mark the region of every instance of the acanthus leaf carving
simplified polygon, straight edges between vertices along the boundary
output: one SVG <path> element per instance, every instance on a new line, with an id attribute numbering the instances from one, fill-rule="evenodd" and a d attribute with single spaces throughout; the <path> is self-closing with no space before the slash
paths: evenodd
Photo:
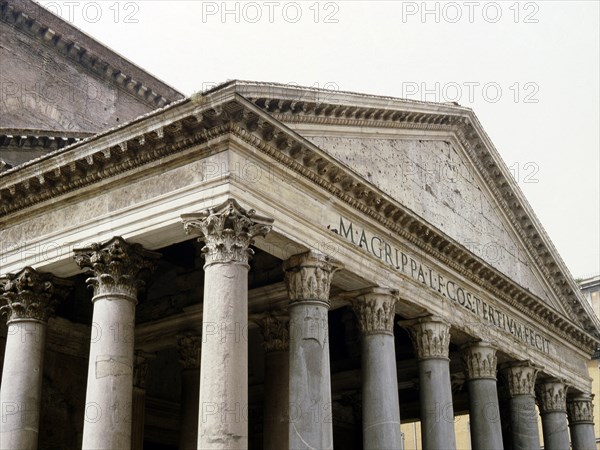
<path id="1" fill-rule="evenodd" d="M 285 316 L 279 316 L 272 314 L 268 314 L 264 317 L 256 320 L 264 337 L 263 346 L 266 352 L 281 351 L 289 351 L 289 317 Z"/>
<path id="2" fill-rule="evenodd" d="M 247 211 L 243 208 L 232 198 L 220 205 L 197 214 L 184 214 L 182 219 L 186 233 L 199 235 L 199 240 L 203 240 L 205 244 L 202 250 L 204 254 L 206 265 L 217 263 L 239 263 L 247 265 L 253 253 L 250 247 L 255 236 L 266 236 L 272 228 L 273 220 L 256 215 L 256 211 L 252 209 Z"/>
<path id="3" fill-rule="evenodd" d="M 536 397 L 541 414 L 553 412 L 566 412 L 566 398 L 568 386 L 559 380 L 544 380 L 544 381 L 536 385 Z"/>
<path id="4" fill-rule="evenodd" d="M 469 380 L 478 379 L 496 379 L 497 360 L 496 351 L 491 345 L 485 342 L 468 343 L 464 348 L 461 354 L 461 358 L 467 379 Z"/>
<path id="5" fill-rule="evenodd" d="M 42 273 L 30 267 L 26 267 L 15 274 L 8 274 L 0 278 L 0 299 L 7 303 L 0 308 L 0 313 L 7 316 L 8 323 L 19 320 L 32 320 L 46 323 L 53 313 L 55 305 L 61 297 L 65 296 L 72 283 L 67 280 L 56 277 L 48 273 Z"/>
<path id="6" fill-rule="evenodd" d="M 145 286 L 146 280 L 155 267 L 160 254 L 146 250 L 139 244 L 130 244 L 120 237 L 115 237 L 105 243 L 94 243 L 89 247 L 74 250 L 74 259 L 79 266 L 92 276 L 86 280 L 89 286 L 93 287 L 95 296 L 109 294 L 121 294 L 131 298 L 135 301 L 138 291 Z"/>
<path id="7" fill-rule="evenodd" d="M 399 324 L 406 327 L 413 344 L 418 360 L 431 359 L 449 359 L 450 329 L 450 325 L 440 319 L 431 316 L 414 320 L 402 321 Z"/>
<path id="8" fill-rule="evenodd" d="M 535 382 L 539 367 L 535 366 L 528 361 L 521 361 L 508 363 L 502 366 L 500 371 L 507 387 L 510 398 L 519 395 L 526 395 L 535 396 Z"/>
<path id="9" fill-rule="evenodd" d="M 567 408 L 567 412 L 570 424 L 594 424 L 593 403 L 594 394 L 583 394 L 581 395 L 576 395 L 568 398 L 566 406 Z"/>
<path id="10" fill-rule="evenodd" d="M 389 334 L 393 336 L 393 332 L 395 312 L 395 306 L 398 300 L 397 291 L 375 288 L 370 292 L 362 294 L 353 299 L 352 303 L 352 307 L 357 317 L 361 334 Z"/>
<path id="11" fill-rule="evenodd" d="M 200 368 L 201 356 L 202 340 L 201 333 L 189 331 L 177 335 L 177 341 L 181 364 L 185 370 L 194 370 Z"/>
<path id="12" fill-rule="evenodd" d="M 312 251 L 293 256 L 284 263 L 285 279 L 291 304 L 298 302 L 303 302 L 310 301 L 324 303 L 329 307 L 330 300 L 329 300 L 331 281 L 334 273 L 341 268 L 341 264 L 326 255 Z"/>

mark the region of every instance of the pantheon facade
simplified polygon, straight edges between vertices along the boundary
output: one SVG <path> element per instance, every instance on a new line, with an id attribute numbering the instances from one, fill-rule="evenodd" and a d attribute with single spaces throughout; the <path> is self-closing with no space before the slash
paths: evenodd
<path id="1" fill-rule="evenodd" d="M 455 449 L 454 416 L 468 412 L 473 449 L 595 450 L 593 392 L 586 365 L 600 343 L 600 324 L 473 111 L 463 106 L 257 82 L 231 81 L 187 98 L 31 1 L 0 2 L 2 107 L 0 126 L 0 294 L 3 316 L 0 329 L 1 403 L 0 449 L 399 449 L 404 446 L 399 424 L 421 420 L 423 449 Z"/>

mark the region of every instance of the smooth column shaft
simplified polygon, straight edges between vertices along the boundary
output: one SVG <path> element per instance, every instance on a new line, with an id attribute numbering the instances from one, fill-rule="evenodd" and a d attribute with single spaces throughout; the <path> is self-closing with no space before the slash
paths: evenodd
<path id="1" fill-rule="evenodd" d="M 537 417 L 535 406 L 535 400 L 533 395 L 517 395 L 511 398 L 510 405 L 511 414 L 512 448 L 515 450 L 525 450 L 540 449 L 540 444 Z"/>
<path id="2" fill-rule="evenodd" d="M 544 450 L 568 450 L 570 446 L 569 432 L 568 429 L 566 413 L 565 411 L 558 411 L 545 413 L 541 415 L 543 432 Z"/>
<path id="3" fill-rule="evenodd" d="M 108 293 L 94 299 L 94 308 L 88 372 L 83 440 L 83 449 L 129 449 L 131 445 L 133 373 L 135 306 L 134 298 L 127 299 L 124 295 L 113 296 Z"/>
<path id="4" fill-rule="evenodd" d="M 202 345 L 199 406 L 198 449 L 248 449 L 248 439 L 247 402 L 248 396 L 248 349 L 247 338 L 248 306 L 248 268 L 247 264 L 231 263 L 213 263 L 205 267 Z"/>
<path id="5" fill-rule="evenodd" d="M 46 324 L 34 321 L 17 321 L 9 324 L 5 353 L 5 360 L 3 368 L 2 385 L 0 391 L 1 419 L 0 426 L 0 449 L 36 449 L 38 445 L 39 417 L 40 413 L 43 362 L 46 328 Z"/>
<path id="6" fill-rule="evenodd" d="M 454 426 L 454 417 L 449 367 L 449 361 L 445 359 L 424 359 L 419 362 L 419 379 L 420 393 L 423 448 L 427 450 L 447 450 L 456 448 Z"/>
<path id="7" fill-rule="evenodd" d="M 290 405 L 289 416 L 290 450 L 309 449 L 333 449 L 332 407 L 331 398 L 329 349 L 328 338 L 328 308 L 322 303 L 299 302 L 290 305 L 290 344 L 289 391 Z"/>
<path id="8" fill-rule="evenodd" d="M 265 369 L 264 414 L 263 450 L 283 450 L 287 448 L 289 441 L 289 426 L 287 418 L 288 403 L 289 397 L 289 351 L 271 351 L 266 353 Z"/>
<path id="9" fill-rule="evenodd" d="M 596 450 L 595 435 L 594 428 L 593 424 L 581 423 L 579 424 L 575 424 L 570 426 L 572 446 L 573 450 Z"/>
<path id="10" fill-rule="evenodd" d="M 486 378 L 468 380 L 469 402 L 469 415 L 471 434 L 472 448 L 477 449 L 503 449 L 502 430 L 499 409 L 496 381 L 497 380 Z"/>
<path id="11" fill-rule="evenodd" d="M 365 450 L 400 449 L 402 444 L 401 434 L 396 364 L 393 335 L 379 333 L 381 334 L 366 334 L 362 336 L 362 365 L 363 387 L 362 397 L 363 405 L 363 441 Z"/>

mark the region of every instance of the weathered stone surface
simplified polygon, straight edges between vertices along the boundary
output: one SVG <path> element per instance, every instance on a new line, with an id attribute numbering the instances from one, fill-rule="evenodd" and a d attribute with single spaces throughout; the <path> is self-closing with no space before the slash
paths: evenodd
<path id="1" fill-rule="evenodd" d="M 498 212 L 498 207 L 480 183 L 471 165 L 466 162 L 464 157 L 449 141 L 405 139 L 350 138 L 329 136 L 309 137 L 310 140 L 344 163 L 351 167 L 372 183 L 455 239 L 487 262 L 532 291 L 543 299 L 548 299 L 549 294 L 536 278 L 531 262 L 503 219 Z"/>

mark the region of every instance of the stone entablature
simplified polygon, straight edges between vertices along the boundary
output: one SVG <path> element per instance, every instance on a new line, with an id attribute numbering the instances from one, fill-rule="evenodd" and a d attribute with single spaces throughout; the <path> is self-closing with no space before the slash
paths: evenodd
<path id="1" fill-rule="evenodd" d="M 307 142 L 298 140 L 270 119 L 253 110 L 241 99 L 228 100 L 227 91 L 214 96 L 223 101 L 223 106 L 216 109 L 208 98 L 198 97 L 181 102 L 175 107 L 148 116 L 169 115 L 170 125 L 156 126 L 156 116 L 152 126 L 141 131 L 138 126 L 134 138 L 125 129 L 117 130 L 113 134 L 130 137 L 120 143 L 86 155 L 79 163 L 76 159 L 45 174 L 43 168 L 36 167 L 35 177 L 25 183 L 9 171 L 6 175 L 7 187 L 0 190 L 0 197 L 7 199 L 6 208 L 21 208 L 48 197 L 51 191 L 44 191 L 47 181 L 53 180 L 52 195 L 68 192 L 78 186 L 94 183 L 111 174 L 146 164 L 194 145 L 229 133 L 250 144 L 338 196 L 344 201 L 383 224 L 384 226 L 443 263 L 481 285 L 493 294 L 522 311 L 540 317 L 550 329 L 573 342 L 583 340 L 590 349 L 595 346 L 595 339 L 571 322 L 566 320 L 542 301 L 498 272 L 490 268 L 482 261 L 445 237 L 391 199 L 377 192 L 360 179 L 339 166 L 328 156 Z M 65 149 L 65 160 L 86 151 L 86 142 Z M 165 139 L 173 143 L 157 148 L 156 142 Z M 19 173 L 23 175 L 34 169 L 26 165 Z M 147 145 L 153 145 L 153 152 L 142 149 Z M 26 192 L 35 185 L 37 194 Z M 102 148 L 101 142 L 95 142 L 94 149 Z M 89 141 L 104 140 L 101 135 Z M 102 170 L 97 173 L 96 166 Z M 11 185 L 11 179 L 17 182 Z"/>

